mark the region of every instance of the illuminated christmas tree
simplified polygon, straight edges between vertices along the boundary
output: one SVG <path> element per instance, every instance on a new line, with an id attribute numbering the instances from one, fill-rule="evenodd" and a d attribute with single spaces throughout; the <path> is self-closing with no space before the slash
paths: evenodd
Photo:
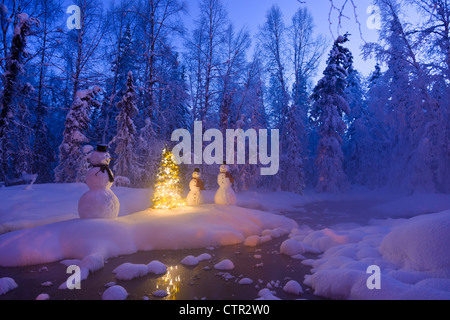
<path id="1" fill-rule="evenodd" d="M 181 191 L 182 189 L 180 185 L 179 169 L 176 163 L 173 155 L 166 146 L 163 151 L 160 166 L 158 169 L 153 199 L 153 208 L 158 209 L 166 209 L 173 208 L 185 205 L 185 202 L 181 195 Z"/>

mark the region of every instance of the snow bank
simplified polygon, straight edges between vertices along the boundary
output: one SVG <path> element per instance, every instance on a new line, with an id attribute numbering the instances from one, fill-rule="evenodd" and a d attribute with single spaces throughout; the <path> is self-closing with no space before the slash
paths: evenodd
<path id="1" fill-rule="evenodd" d="M 78 218 L 78 202 L 83 193 L 89 190 L 85 184 L 73 184 L 46 184 L 34 185 L 31 190 L 25 190 L 25 186 L 15 186 L 4 188 L 0 188 L 0 197 L 1 201 L 0 212 L 0 234 L 21 229 L 34 227 L 51 223 Z M 119 216 L 124 216 L 144 210 L 151 206 L 151 190 L 147 189 L 113 188 L 114 192 L 120 200 L 120 209 Z"/>
<path id="2" fill-rule="evenodd" d="M 303 254 L 308 252 L 313 253 L 319 253 L 319 250 L 316 249 L 304 243 L 298 241 L 294 239 L 288 239 L 283 242 L 280 247 L 280 252 L 283 254 L 293 256 Z"/>
<path id="3" fill-rule="evenodd" d="M 283 290 L 284 292 L 293 294 L 298 295 L 303 294 L 303 290 L 301 286 L 298 282 L 294 280 L 291 280 L 287 282 L 283 288 Z"/>
<path id="4" fill-rule="evenodd" d="M 243 278 L 241 279 L 237 282 L 241 285 L 249 285 L 253 283 L 253 280 L 249 278 Z"/>
<path id="5" fill-rule="evenodd" d="M 439 213 L 421 216 L 406 220 L 395 220 L 373 221 L 369 226 L 338 230 L 326 229 L 318 231 L 312 231 L 304 238 L 303 242 L 324 252 L 318 260 L 306 260 L 301 263 L 312 267 L 312 275 L 305 276 L 304 284 L 312 287 L 315 294 L 334 299 L 446 299 L 450 299 L 450 251 L 448 247 L 450 240 L 450 210 Z M 372 275 L 368 268 L 374 265 L 378 266 L 381 271 L 380 279 L 381 289 L 370 290 L 367 285 L 367 281 Z"/>
<path id="6" fill-rule="evenodd" d="M 8 292 L 18 287 L 17 283 L 14 280 L 14 279 L 7 277 L 2 277 L 4 278 L 0 278 L 0 295 L 6 294 Z"/>
<path id="7" fill-rule="evenodd" d="M 148 274 L 148 270 L 147 265 L 143 264 L 124 263 L 119 266 L 115 269 L 113 271 L 117 280 L 131 280 L 137 278 L 142 277 Z"/>
<path id="8" fill-rule="evenodd" d="M 53 223 L 29 229 L 20 230 L 0 235 L 0 266 L 20 266 L 47 263 L 68 259 L 82 259 L 92 254 L 100 256 L 103 260 L 120 255 L 132 254 L 138 251 L 187 249 L 229 245 L 241 243 L 250 235 L 258 235 L 267 229 L 273 230 L 279 228 L 290 230 L 297 227 L 296 222 L 283 216 L 237 207 L 210 205 L 205 205 L 197 207 L 184 207 L 172 210 L 147 210 L 112 220 L 89 220 L 77 219 Z"/>
<path id="9" fill-rule="evenodd" d="M 36 300 L 50 300 L 50 296 L 48 294 L 44 293 L 40 294 L 36 297 L 35 301 Z"/>
<path id="10" fill-rule="evenodd" d="M 156 297 L 161 298 L 165 297 L 169 294 L 166 291 L 162 290 L 158 290 L 152 293 L 152 295 Z"/>
<path id="11" fill-rule="evenodd" d="M 148 272 L 157 275 L 162 275 L 166 273 L 167 271 L 167 266 L 161 262 L 157 260 L 155 260 L 146 265 L 147 266 Z"/>
<path id="12" fill-rule="evenodd" d="M 232 261 L 228 259 L 225 259 L 214 265 L 214 268 L 218 270 L 231 270 L 235 267 Z"/>
<path id="13" fill-rule="evenodd" d="M 104 267 L 104 259 L 102 255 L 96 254 L 88 255 L 81 260 L 77 259 L 68 259 L 59 262 L 62 264 L 67 266 L 75 265 L 80 267 L 81 279 L 79 280 L 86 280 L 91 273 L 101 269 Z M 60 290 L 64 290 L 67 289 L 67 283 L 63 282 L 59 287 Z"/>
<path id="14" fill-rule="evenodd" d="M 273 294 L 276 292 L 273 292 L 269 289 L 267 288 L 261 289 L 258 293 L 259 298 L 255 299 L 258 300 L 282 300 Z"/>
<path id="15" fill-rule="evenodd" d="M 189 255 L 187 256 L 181 260 L 181 263 L 187 266 L 194 266 L 198 264 L 200 264 L 198 263 L 205 260 L 209 260 L 213 257 L 211 255 L 207 253 L 204 253 L 196 257 Z"/>
<path id="16" fill-rule="evenodd" d="M 126 300 L 126 299 L 128 296 L 128 292 L 122 287 L 118 285 L 115 285 L 105 290 L 102 296 L 102 300 Z"/>
<path id="17" fill-rule="evenodd" d="M 381 244 L 380 251 L 385 259 L 394 263 L 403 268 L 421 271 L 437 272 L 441 271 L 450 278 L 450 251 L 448 245 L 450 245 L 450 210 L 437 214 L 421 216 L 412 219 L 396 227 L 386 236 Z"/>

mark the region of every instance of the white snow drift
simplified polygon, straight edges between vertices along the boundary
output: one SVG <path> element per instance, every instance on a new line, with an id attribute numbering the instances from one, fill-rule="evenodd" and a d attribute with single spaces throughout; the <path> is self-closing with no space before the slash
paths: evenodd
<path id="1" fill-rule="evenodd" d="M 69 220 L 78 218 L 78 202 L 80 198 L 89 188 L 84 184 L 75 184 L 48 184 L 34 185 L 30 190 L 26 190 L 23 185 L 4 188 L 0 188 L 0 234 L 21 229 L 34 227 L 55 222 Z M 114 188 L 114 192 L 120 200 L 120 207 L 119 216 L 123 216 L 144 210 L 151 206 L 151 197 L 152 191 L 148 189 Z"/>
<path id="2" fill-rule="evenodd" d="M 300 245 L 293 245 L 294 242 L 314 248 L 324 253 L 316 260 L 303 260 L 303 264 L 312 266 L 312 275 L 305 276 L 305 284 L 312 287 L 316 295 L 337 299 L 446 299 L 450 299 L 450 251 L 448 247 L 450 240 L 450 209 L 444 212 L 419 216 L 406 220 L 375 220 L 365 227 L 348 225 L 343 228 L 327 229 L 316 231 L 305 229 L 292 231 L 290 242 L 284 242 L 284 251 L 295 254 L 302 251 Z M 368 266 L 377 265 L 381 271 L 380 279 L 381 289 L 370 290 L 366 283 L 372 274 L 367 272 Z M 292 250 L 286 250 L 285 246 Z"/>
<path id="3" fill-rule="evenodd" d="M 263 230 L 281 228 L 287 230 L 297 227 L 296 222 L 283 216 L 237 207 L 222 206 L 210 205 L 206 205 L 198 207 L 187 207 L 171 210 L 148 210 L 111 220 L 89 220 L 75 219 L 12 232 L 0 235 L 0 266 L 20 266 L 47 263 L 67 259 L 82 259 L 91 255 L 97 255 L 105 259 L 120 255 L 131 254 L 139 251 L 202 248 L 210 246 L 221 246 L 242 243 L 248 236 L 261 234 Z"/>
<path id="4" fill-rule="evenodd" d="M 8 292 L 18 287 L 17 283 L 12 278 L 8 277 L 2 277 L 4 278 L 0 278 L 0 295 L 6 294 Z"/>

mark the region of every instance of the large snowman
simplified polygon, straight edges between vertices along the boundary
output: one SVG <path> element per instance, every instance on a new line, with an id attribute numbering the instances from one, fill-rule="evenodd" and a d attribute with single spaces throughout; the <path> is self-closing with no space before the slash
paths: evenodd
<path id="1" fill-rule="evenodd" d="M 109 167 L 111 157 L 107 150 L 107 145 L 98 145 L 97 150 L 92 153 L 90 158 L 90 162 L 92 166 L 88 171 L 86 177 L 86 183 L 90 190 L 83 194 L 78 203 L 78 211 L 81 219 L 115 219 L 118 215 L 120 206 L 119 201 L 115 194 L 110 189 L 114 181 L 114 177 Z"/>
<path id="2" fill-rule="evenodd" d="M 218 176 L 217 181 L 219 185 L 219 189 L 217 191 L 215 195 L 215 203 L 222 205 L 236 205 L 236 197 L 233 189 L 232 188 L 232 183 L 234 182 L 233 178 L 229 172 L 229 167 L 225 163 L 220 166 L 220 172 Z"/>
<path id="3" fill-rule="evenodd" d="M 194 206 L 198 205 L 203 204 L 203 199 L 202 190 L 204 190 L 203 181 L 202 183 L 200 170 L 197 167 L 192 174 L 192 178 L 189 184 L 190 191 L 187 196 L 186 201 L 189 206 Z"/>

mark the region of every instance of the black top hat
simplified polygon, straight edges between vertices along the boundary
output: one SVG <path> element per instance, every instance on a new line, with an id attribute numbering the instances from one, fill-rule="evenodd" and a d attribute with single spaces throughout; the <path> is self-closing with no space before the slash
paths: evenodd
<path id="1" fill-rule="evenodd" d="M 195 168 L 194 171 L 195 172 L 200 172 L 200 169 L 199 168 Z"/>
<path id="2" fill-rule="evenodd" d="M 97 146 L 97 150 L 95 151 L 100 152 L 106 153 L 107 151 L 107 145 L 102 144 L 98 144 Z"/>

